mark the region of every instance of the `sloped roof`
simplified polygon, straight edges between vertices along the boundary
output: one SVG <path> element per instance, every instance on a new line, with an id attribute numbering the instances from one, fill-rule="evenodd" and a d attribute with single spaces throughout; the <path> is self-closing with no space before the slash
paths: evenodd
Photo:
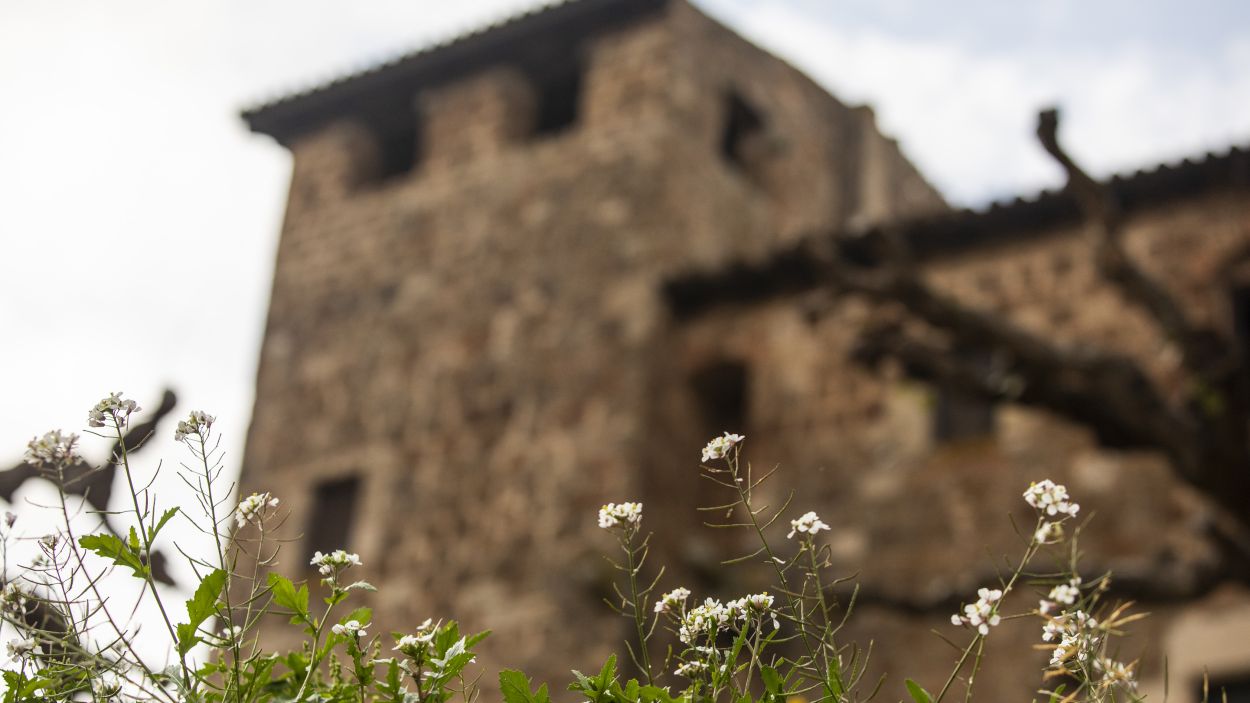
<path id="1" fill-rule="evenodd" d="M 548 44 L 565 44 L 625 23 L 662 8 L 669 0 L 560 0 L 457 37 L 407 53 L 364 70 L 343 75 L 322 85 L 288 94 L 244 109 L 241 114 L 251 130 L 269 135 L 284 143 L 292 137 L 328 120 L 362 110 L 379 101 L 394 103 L 408 101 L 422 88 L 445 82 L 488 66 L 509 61 L 526 52 Z"/>
<path id="2" fill-rule="evenodd" d="M 689 271 L 666 281 L 663 291 L 671 310 L 679 317 L 691 317 L 718 306 L 756 302 L 816 288 L 822 281 L 816 246 L 834 238 L 845 254 L 870 265 L 872 256 L 862 245 L 864 237 L 847 232 L 811 234 L 797 244 L 777 251 L 760 261 L 736 261 L 715 270 Z M 995 245 L 1047 237 L 1079 223 L 1083 219 L 1077 200 L 1065 191 L 1044 191 L 1034 197 L 996 203 L 981 211 L 962 210 L 898 224 L 902 237 L 917 260 L 933 260 Z M 1250 144 L 1197 158 L 1112 177 L 1110 185 L 1126 213 L 1138 212 L 1179 200 L 1225 190 L 1250 190 Z"/>

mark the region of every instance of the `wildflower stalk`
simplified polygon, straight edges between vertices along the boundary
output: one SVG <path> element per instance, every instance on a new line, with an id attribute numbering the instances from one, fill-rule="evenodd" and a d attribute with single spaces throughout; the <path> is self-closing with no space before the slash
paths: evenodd
<path id="1" fill-rule="evenodd" d="M 949 690 L 976 646 L 977 654 L 972 671 L 968 678 L 968 694 L 970 698 L 974 676 L 981 663 L 981 653 L 986 635 L 975 631 L 974 637 L 966 648 L 936 697 L 933 703 L 940 703 Z M 1002 598 L 1006 597 L 1013 589 L 1015 584 L 1039 549 L 1041 545 L 1037 537 L 1038 531 L 1046 520 L 1040 516 L 1032 531 L 1030 541 L 1019 563 L 1002 589 Z M 995 605 L 995 612 L 1000 603 L 1001 599 Z"/>
<path id="2" fill-rule="evenodd" d="M 653 678 L 649 655 L 648 639 L 645 632 L 644 594 L 639 593 L 637 581 L 637 575 L 641 567 L 641 560 L 635 565 L 635 554 L 631 541 L 628 537 L 622 536 L 622 545 L 627 555 L 627 564 L 629 576 L 630 600 L 641 659 L 641 667 L 649 685 L 653 684 Z M 645 549 L 645 543 L 640 549 Z M 632 536 L 633 530 L 628 532 Z"/>
<path id="3" fill-rule="evenodd" d="M 146 567 L 143 571 L 145 585 L 151 592 L 172 642 L 178 642 L 177 633 L 168 615 L 162 598 L 157 590 L 151 569 L 152 559 L 151 540 L 143 523 L 144 514 L 139 505 L 138 494 L 129 464 L 128 452 L 122 431 L 124 422 L 116 417 L 113 424 L 120 449 L 123 471 L 126 479 L 139 527 L 138 531 L 147 560 Z M 195 691 L 197 681 L 191 677 L 184 655 L 178 658 L 183 681 L 191 692 Z"/>
<path id="4" fill-rule="evenodd" d="M 807 631 L 805 613 L 800 599 L 796 597 L 790 586 L 782 565 L 785 561 L 777 557 L 766 537 L 751 501 L 752 486 L 749 477 L 744 482 L 740 477 L 739 458 L 740 452 L 735 448 L 730 455 L 726 457 L 733 485 L 753 530 L 759 539 L 789 604 L 794 621 L 798 623 L 800 636 L 806 650 L 809 661 L 818 675 L 828 701 L 838 700 L 838 696 L 828 680 L 829 669 L 827 659 L 818 658 Z M 839 688 L 844 688 L 839 674 Z M 822 639 L 822 651 L 826 644 Z M 819 665 L 821 661 L 825 662 L 823 668 Z"/>

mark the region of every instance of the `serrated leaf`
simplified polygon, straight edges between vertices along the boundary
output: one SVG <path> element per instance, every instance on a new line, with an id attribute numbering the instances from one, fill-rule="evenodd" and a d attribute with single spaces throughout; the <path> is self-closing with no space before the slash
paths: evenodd
<path id="1" fill-rule="evenodd" d="M 106 534 L 85 535 L 79 539 L 79 546 L 108 560 L 119 566 L 130 568 L 136 577 L 146 578 L 148 571 L 147 567 L 140 558 L 136 550 L 131 549 L 128 544 L 115 535 Z"/>
<path id="2" fill-rule="evenodd" d="M 378 589 L 371 584 L 365 581 L 357 581 L 347 586 L 345 590 L 363 590 L 371 592 L 376 592 Z"/>
<path id="3" fill-rule="evenodd" d="M 930 694 L 916 682 L 910 679 L 906 679 L 905 684 L 908 691 L 915 703 L 932 703 L 932 698 Z"/>
<path id="4" fill-rule="evenodd" d="M 505 703 L 534 703 L 529 689 L 530 681 L 522 672 L 515 670 L 502 670 L 499 675 L 499 685 Z"/>
<path id="5" fill-rule="evenodd" d="M 175 507 L 165 511 L 157 522 L 149 531 L 149 544 L 151 544 L 164 526 L 179 512 L 179 508 Z"/>
<path id="6" fill-rule="evenodd" d="M 301 585 L 298 591 L 290 580 L 278 574 L 271 572 L 268 576 L 268 583 L 274 598 L 275 603 L 292 611 L 294 615 L 292 622 L 311 622 L 308 608 L 309 594 L 307 585 Z"/>
<path id="7" fill-rule="evenodd" d="M 220 569 L 216 569 L 204 577 L 192 597 L 185 605 L 188 616 L 188 622 L 177 626 L 177 649 L 180 655 L 184 655 L 201 640 L 196 634 L 202 623 L 214 614 L 217 601 L 226 584 L 228 574 Z"/>
<path id="8" fill-rule="evenodd" d="M 368 607 L 361 607 L 354 610 L 348 615 L 341 620 L 341 623 L 350 620 L 354 620 L 363 625 L 371 623 L 372 613 L 372 609 Z"/>

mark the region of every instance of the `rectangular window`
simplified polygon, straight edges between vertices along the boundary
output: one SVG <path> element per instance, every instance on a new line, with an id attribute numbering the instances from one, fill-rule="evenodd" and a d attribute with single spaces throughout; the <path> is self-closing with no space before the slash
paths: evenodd
<path id="1" fill-rule="evenodd" d="M 995 403 L 983 397 L 964 390 L 939 384 L 936 390 L 933 417 L 933 437 L 936 442 L 950 442 L 988 437 L 994 434 Z M 986 352 L 965 349 L 953 351 L 981 372 L 989 373 L 993 358 Z"/>
<path id="2" fill-rule="evenodd" d="M 409 103 L 394 103 L 372 109 L 363 119 L 377 150 L 378 160 L 373 170 L 362 179 L 366 183 L 380 183 L 401 177 L 414 171 L 422 156 L 421 124 L 419 115 Z"/>
<path id="3" fill-rule="evenodd" d="M 357 475 L 319 482 L 314 488 L 313 500 L 305 528 L 305 565 L 316 551 L 327 552 L 337 549 L 349 549 L 351 533 L 354 526 L 362 480 Z"/>
<path id="4" fill-rule="evenodd" d="M 573 50 L 538 67 L 526 70 L 534 89 L 535 111 L 532 137 L 539 138 L 563 132 L 576 124 L 579 115 L 582 92 L 583 72 L 580 62 L 573 55 Z"/>
<path id="5" fill-rule="evenodd" d="M 763 134 L 764 123 L 761 115 L 736 92 L 731 91 L 726 98 L 724 124 L 720 145 L 721 155 L 731 165 L 749 174 L 753 175 L 759 165 L 753 152 Z"/>
<path id="6" fill-rule="evenodd" d="M 1231 292 L 1232 329 L 1236 339 L 1245 351 L 1250 349 L 1250 285 L 1243 284 L 1234 287 Z"/>
<path id="7" fill-rule="evenodd" d="M 737 361 L 718 361 L 704 366 L 691 376 L 691 385 L 699 407 L 704 425 L 703 435 L 709 438 L 727 432 L 743 434 L 747 433 L 748 409 L 748 373 L 746 365 Z"/>

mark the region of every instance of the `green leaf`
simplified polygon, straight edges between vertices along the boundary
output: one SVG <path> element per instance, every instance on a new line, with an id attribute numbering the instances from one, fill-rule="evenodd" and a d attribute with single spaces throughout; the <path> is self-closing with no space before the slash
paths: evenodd
<path id="1" fill-rule="evenodd" d="M 781 679 L 777 671 L 771 667 L 762 665 L 760 671 L 761 678 L 767 693 L 775 697 L 781 695 L 782 684 Z"/>
<path id="2" fill-rule="evenodd" d="M 132 547 L 115 535 L 106 534 L 85 535 L 79 539 L 79 546 L 120 566 L 129 567 L 137 578 L 146 578 L 149 570 L 138 554 L 137 549 Z M 132 528 L 132 538 L 134 533 Z"/>
<path id="3" fill-rule="evenodd" d="M 308 608 L 309 595 L 307 585 L 303 585 L 297 590 L 290 580 L 278 574 L 271 572 L 268 576 L 268 583 L 276 603 L 280 606 L 293 611 L 292 623 L 304 622 L 312 623 Z"/>
<path id="4" fill-rule="evenodd" d="M 908 691 L 915 703 L 932 703 L 932 697 L 927 691 L 914 681 L 910 679 L 906 679 L 905 684 Z"/>
<path id="5" fill-rule="evenodd" d="M 365 581 L 356 581 L 346 587 L 345 590 L 349 591 L 354 590 L 363 590 L 371 592 L 376 592 L 378 589 L 371 584 Z"/>
<path id="6" fill-rule="evenodd" d="M 153 543 L 157 535 L 166 524 L 179 512 L 179 508 L 174 507 L 165 511 L 155 525 L 149 530 L 148 539 L 149 544 Z"/>
<path id="7" fill-rule="evenodd" d="M 371 607 L 361 607 L 354 610 L 340 621 L 340 624 L 344 623 L 349 620 L 355 620 L 363 625 L 371 623 L 372 613 Z"/>
<path id="8" fill-rule="evenodd" d="M 515 670 L 502 670 L 499 675 L 499 681 L 500 689 L 504 699 L 504 703 L 535 703 L 530 691 L 530 682 L 523 672 Z"/>
<path id="9" fill-rule="evenodd" d="M 201 639 L 197 634 L 199 627 L 214 614 L 217 601 L 227 582 L 227 573 L 220 569 L 216 569 L 204 577 L 193 596 L 185 605 L 189 622 L 177 626 L 177 649 L 180 655 L 185 656 Z"/>

